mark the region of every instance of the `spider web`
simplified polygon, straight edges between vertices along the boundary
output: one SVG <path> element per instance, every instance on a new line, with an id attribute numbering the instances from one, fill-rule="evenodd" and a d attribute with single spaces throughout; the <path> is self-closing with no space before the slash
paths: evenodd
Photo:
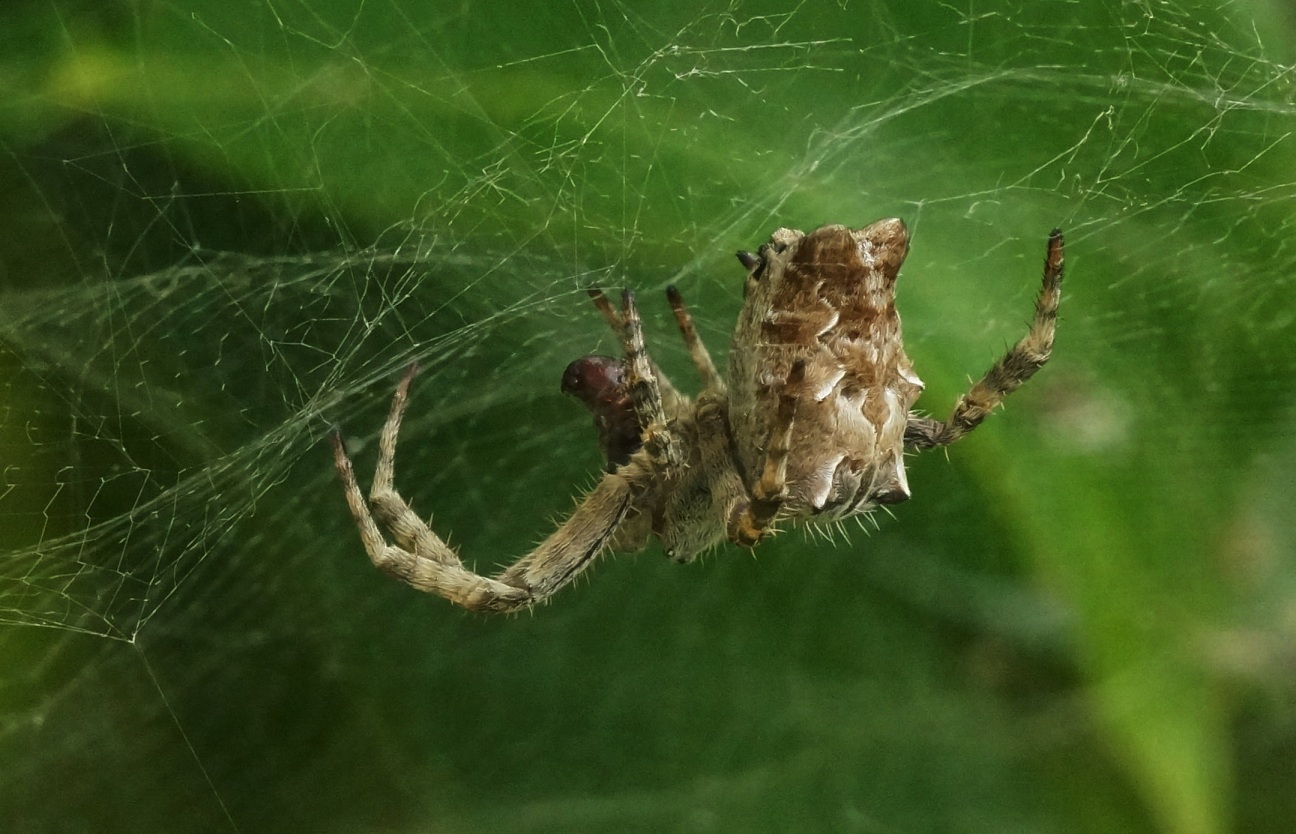
<path id="1" fill-rule="evenodd" d="M 955 4 L 654 3 L 428 4 L 398 0 L 89 3 L 29 0 L 4 12 L 0 272 L 0 815 L 15 830 L 437 830 L 1280 831 L 1294 815 L 1296 534 L 1289 498 L 1296 464 L 1293 21 L 1285 4 L 986 2 Z M 484 571 L 544 536 L 601 465 L 588 417 L 556 391 L 561 368 L 576 355 L 617 349 L 583 289 L 626 285 L 638 290 L 653 355 L 685 390 L 694 378 L 659 291 L 679 285 L 712 352 L 722 357 L 742 295 L 734 249 L 755 247 L 779 225 L 858 224 L 901 215 L 915 236 L 899 289 L 910 354 L 928 387 L 920 406 L 938 416 L 1025 326 L 1049 228 L 1065 228 L 1069 269 L 1055 361 L 972 439 L 910 463 L 914 500 L 830 545 L 793 533 L 762 546 L 755 560 L 729 547 L 686 569 L 667 564 L 657 550 L 609 561 L 534 616 L 500 620 L 470 616 L 383 578 L 365 562 L 323 439 L 341 425 L 365 480 L 395 378 L 413 360 L 421 365 L 397 467 L 401 491 Z"/>

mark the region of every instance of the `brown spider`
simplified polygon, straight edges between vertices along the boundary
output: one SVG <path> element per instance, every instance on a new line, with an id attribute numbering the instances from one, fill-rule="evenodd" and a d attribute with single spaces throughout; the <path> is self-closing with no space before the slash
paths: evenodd
<path id="1" fill-rule="evenodd" d="M 609 469 L 559 528 L 536 548 L 493 577 L 476 574 L 401 498 L 393 486 L 395 448 L 416 367 L 411 367 L 398 386 L 380 438 L 376 475 L 366 504 L 339 434 L 332 435 L 336 465 L 366 551 L 376 567 L 422 591 L 434 593 L 471 610 L 514 611 L 548 599 L 606 550 L 641 550 L 655 534 L 669 557 L 683 563 L 725 540 L 750 548 L 774 532 L 775 521 L 824 525 L 909 498 L 903 452 L 948 445 L 979 425 L 991 410 L 1047 362 L 1053 345 L 1063 272 L 1063 237 L 1056 229 L 1048 239 L 1042 286 L 1029 332 L 960 399 L 945 422 L 917 416 L 911 410 L 923 387 L 903 349 L 900 320 L 894 306 L 894 281 L 908 250 L 909 234 L 900 219 L 884 219 L 857 231 L 835 224 L 809 233 L 779 228 L 756 253 L 737 253 L 747 272 L 743 303 L 730 348 L 727 382 L 717 371 L 676 289 L 666 292 L 703 387 L 694 401 L 678 392 L 648 357 L 633 294 L 624 290 L 619 314 L 597 289 L 590 294 L 621 340 L 625 360 L 588 356 L 571 364 L 564 376 L 563 389 L 581 398 L 593 413 Z M 385 525 L 396 544 L 387 543 L 377 523 Z"/>

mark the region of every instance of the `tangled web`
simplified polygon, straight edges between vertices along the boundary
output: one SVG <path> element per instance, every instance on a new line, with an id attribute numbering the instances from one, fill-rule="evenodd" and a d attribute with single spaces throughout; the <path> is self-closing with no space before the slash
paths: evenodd
<path id="1" fill-rule="evenodd" d="M 1017 726 L 988 742 L 984 715 L 1052 731 L 1057 744 L 1103 760 L 1078 793 L 1096 802 L 1113 773 L 1120 799 L 1090 824 L 1194 832 L 1226 831 L 1232 806 L 1257 828 L 1287 807 L 1233 805 L 1244 776 L 1295 745 L 1288 712 L 1260 710 L 1255 748 L 1232 736 L 1220 693 L 1241 681 L 1288 704 L 1296 576 L 1276 555 L 1296 539 L 1279 496 L 1294 463 L 1296 112 L 1284 6 L 1198 10 L 1185 3 L 1002 2 L 931 6 L 720 2 L 677 8 L 575 2 L 552 9 L 340 0 L 99 4 L 46 0 L 11 11 L 17 42 L 0 64 L 17 85 L 2 109 L 5 235 L 0 244 L 0 743 L 0 816 L 54 831 L 57 817 L 30 785 L 73 782 L 63 814 L 97 829 L 165 827 L 180 808 L 196 829 L 355 828 L 501 830 L 489 803 L 507 803 L 516 830 L 609 827 L 637 818 L 701 829 L 749 811 L 749 828 L 815 819 L 838 830 L 1079 830 L 1065 775 L 1030 798 L 1011 790 L 1021 762 L 1057 765 L 1057 750 Z M 742 290 L 734 249 L 755 247 L 777 226 L 860 225 L 895 214 L 915 233 L 899 296 L 911 354 L 929 387 L 921 406 L 938 415 L 1021 329 L 1050 227 L 1065 227 L 1071 268 L 1056 363 L 971 447 L 917 467 L 914 503 L 835 549 L 788 535 L 754 562 L 725 551 L 682 573 L 649 555 L 610 566 L 530 619 L 483 623 L 388 583 L 366 565 L 322 440 L 343 425 L 363 471 L 399 370 L 422 365 L 400 463 L 401 490 L 484 571 L 542 538 L 600 466 L 588 419 L 556 391 L 563 365 L 583 353 L 617 351 L 583 289 L 627 285 L 639 290 L 654 355 L 675 378 L 690 378 L 659 290 L 678 284 L 714 353 L 723 354 Z M 826 763 L 883 749 L 910 763 L 824 779 Z M 933 743 L 888 737 L 951 708 Z M 933 766 L 953 744 L 957 775 Z M 895 691 L 896 674 L 923 695 Z"/>

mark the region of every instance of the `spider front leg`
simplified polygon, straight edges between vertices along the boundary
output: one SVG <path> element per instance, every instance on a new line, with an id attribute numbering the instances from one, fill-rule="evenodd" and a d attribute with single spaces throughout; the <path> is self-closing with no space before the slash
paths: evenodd
<path id="1" fill-rule="evenodd" d="M 642 446 L 644 430 L 654 419 L 665 425 L 689 412 L 692 402 L 677 391 L 642 347 L 635 347 L 636 340 L 642 343 L 641 326 L 637 314 L 627 317 L 617 312 L 602 291 L 596 288 L 588 291 L 595 305 L 623 343 L 623 356 L 642 354 L 646 360 L 647 376 L 641 361 L 638 372 L 641 378 L 653 378 L 657 389 L 656 399 L 661 402 L 660 417 L 654 417 L 654 396 L 650 393 L 636 405 L 630 379 L 630 360 L 598 355 L 583 356 L 569 364 L 564 372 L 561 391 L 580 400 L 591 413 L 609 472 L 627 463 L 631 455 Z M 667 295 L 686 346 L 703 382 L 703 394 L 722 397 L 726 387 L 700 338 L 679 292 L 673 286 L 667 288 Z M 625 324 L 628 317 L 631 322 L 629 332 Z M 630 298 L 630 308 L 636 307 Z"/>
<path id="2" fill-rule="evenodd" d="M 623 291 L 623 307 L 621 317 L 623 349 L 627 375 L 626 381 L 643 434 L 642 445 L 658 467 L 672 468 L 682 463 L 682 452 L 673 433 L 669 428 L 658 379 L 645 347 L 642 330 L 642 324 L 632 292 L 627 289 Z"/>
<path id="3" fill-rule="evenodd" d="M 673 285 L 667 287 L 666 294 L 688 351 L 702 381 L 704 391 L 724 394 L 726 387 L 696 329 L 691 316 L 677 288 Z"/>
<path id="4" fill-rule="evenodd" d="M 657 381 L 664 409 L 669 413 L 677 413 L 686 403 L 686 398 L 680 394 L 671 381 L 649 357 L 648 364 Z M 625 328 L 622 317 L 613 306 L 611 302 L 599 288 L 592 288 L 587 291 L 597 309 L 620 340 L 624 343 Z"/>
<path id="5" fill-rule="evenodd" d="M 1041 289 L 1036 301 L 1034 318 L 1027 334 L 1002 357 L 959 401 L 950 417 L 943 422 L 925 418 L 910 417 L 905 432 L 905 443 L 912 448 L 923 449 L 948 445 L 976 428 L 1005 397 L 1024 383 L 1049 360 L 1054 341 L 1064 267 L 1064 243 L 1061 231 L 1054 228 L 1048 241 Z"/>
<path id="6" fill-rule="evenodd" d="M 494 577 L 480 576 L 463 565 L 456 553 L 419 518 L 394 488 L 394 458 L 401 421 L 408 402 L 408 391 L 417 367 L 411 366 L 398 386 L 379 441 L 379 460 L 368 503 L 363 496 L 339 433 L 332 434 L 334 458 L 348 504 L 367 554 L 376 567 L 421 591 L 433 593 L 471 610 L 502 612 L 515 611 L 543 601 L 572 580 L 603 551 L 632 508 L 634 496 L 650 476 L 646 469 L 633 460 L 615 474 L 606 474 L 561 526 L 534 550 Z M 397 544 L 388 544 L 378 527 L 378 520 L 386 525 Z"/>

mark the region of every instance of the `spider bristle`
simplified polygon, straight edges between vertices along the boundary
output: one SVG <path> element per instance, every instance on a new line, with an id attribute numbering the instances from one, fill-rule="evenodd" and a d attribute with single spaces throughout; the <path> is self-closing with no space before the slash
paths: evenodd
<path id="1" fill-rule="evenodd" d="M 825 524 L 819 524 L 808 528 L 810 535 L 819 540 L 827 543 L 836 546 L 836 533 L 840 532 L 840 521 L 836 521 Z"/>

